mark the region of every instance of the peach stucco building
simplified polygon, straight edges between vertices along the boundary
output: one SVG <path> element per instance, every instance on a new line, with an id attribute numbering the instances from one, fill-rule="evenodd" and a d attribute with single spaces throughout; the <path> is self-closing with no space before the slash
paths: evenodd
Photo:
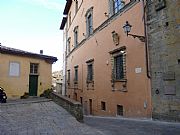
<path id="1" fill-rule="evenodd" d="M 64 11 L 64 15 L 67 15 L 62 20 L 60 28 L 64 30 L 65 40 L 66 40 L 65 45 L 66 46 L 65 53 L 66 87 L 66 95 L 82 103 L 84 109 L 84 113 L 88 115 L 113 116 L 136 117 L 151 117 L 151 97 L 150 80 L 148 76 L 146 56 L 146 45 L 137 38 L 132 38 L 131 36 L 127 36 L 123 29 L 124 24 L 128 21 L 132 25 L 132 29 L 131 33 L 144 36 L 144 19 L 143 2 L 138 0 L 74 0 L 76 1 L 68 0 L 67 1 Z"/>

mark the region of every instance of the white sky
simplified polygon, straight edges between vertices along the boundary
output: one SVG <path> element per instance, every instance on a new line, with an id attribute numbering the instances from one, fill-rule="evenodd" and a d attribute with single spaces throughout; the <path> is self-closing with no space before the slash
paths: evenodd
<path id="1" fill-rule="evenodd" d="M 63 57 L 63 32 L 59 30 L 60 25 L 66 0 L 0 0 L 0 43 L 4 46 L 15 48 L 36 53 L 39 53 L 40 49 L 44 51 L 44 55 L 48 55 L 57 57 L 58 61 L 53 66 L 53 71 L 60 70 L 62 69 Z"/>

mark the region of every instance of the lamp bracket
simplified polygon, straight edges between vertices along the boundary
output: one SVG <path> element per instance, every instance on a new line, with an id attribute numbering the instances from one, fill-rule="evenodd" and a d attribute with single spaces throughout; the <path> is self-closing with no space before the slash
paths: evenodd
<path id="1" fill-rule="evenodd" d="M 134 38 L 138 38 L 141 42 L 145 42 L 146 39 L 145 36 L 141 36 L 133 34 L 128 34 L 130 33 L 126 34 L 129 36 L 129 35 L 133 37 Z"/>

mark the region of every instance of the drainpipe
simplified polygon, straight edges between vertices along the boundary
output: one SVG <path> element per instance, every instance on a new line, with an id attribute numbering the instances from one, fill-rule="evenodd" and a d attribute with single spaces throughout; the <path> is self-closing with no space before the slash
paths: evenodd
<path id="1" fill-rule="evenodd" d="M 143 7 L 143 11 L 144 23 L 144 32 L 146 39 L 145 37 L 145 50 L 146 64 L 146 73 L 148 78 L 150 79 L 151 78 L 149 64 L 149 56 L 148 45 L 148 41 L 147 37 L 148 38 L 147 34 L 147 30 L 146 27 L 147 29 L 146 24 L 147 24 L 146 21 L 146 15 L 145 8 L 145 4 L 144 0 L 142 0 Z"/>
<path id="2" fill-rule="evenodd" d="M 65 82 L 64 80 L 65 84 L 65 93 L 64 93 L 66 97 L 67 95 L 67 88 L 66 90 L 67 80 L 66 82 L 67 78 L 67 71 L 66 73 L 67 69 L 67 44 L 68 40 L 67 42 L 68 36 L 68 32 L 67 34 L 68 30 L 67 32 L 67 26 L 65 29 L 66 33 L 65 31 L 65 39 L 66 37 L 65 41 L 66 39 L 65 44 L 66 42 L 65 47 Z"/>

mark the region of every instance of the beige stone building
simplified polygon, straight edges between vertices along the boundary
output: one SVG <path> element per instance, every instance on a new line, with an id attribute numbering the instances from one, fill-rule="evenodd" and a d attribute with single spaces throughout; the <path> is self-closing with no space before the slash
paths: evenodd
<path id="1" fill-rule="evenodd" d="M 66 95 L 82 103 L 84 109 L 84 113 L 88 115 L 114 116 L 135 117 L 151 117 L 151 96 L 150 81 L 148 73 L 148 62 L 146 56 L 146 41 L 144 37 L 145 33 L 144 24 L 144 8 L 143 1 L 135 0 L 74 0 L 76 1 L 67 0 L 64 11 L 64 15 L 66 15 L 62 20 L 60 28 L 65 31 L 66 47 L 65 53 L 66 85 Z M 124 33 L 123 26 L 128 25 L 129 27 L 132 26 L 130 33 Z"/>
<path id="2" fill-rule="evenodd" d="M 7 95 L 8 99 L 13 99 L 20 98 L 20 96 L 24 95 L 25 92 L 29 93 L 30 96 L 38 96 L 43 93 L 43 91 L 51 87 L 52 79 L 51 81 L 52 71 L 52 64 L 57 61 L 56 57 L 49 56 L 41 54 L 37 54 L 24 51 L 16 49 L 3 46 L 0 46 L 0 86 L 4 88 Z"/>

